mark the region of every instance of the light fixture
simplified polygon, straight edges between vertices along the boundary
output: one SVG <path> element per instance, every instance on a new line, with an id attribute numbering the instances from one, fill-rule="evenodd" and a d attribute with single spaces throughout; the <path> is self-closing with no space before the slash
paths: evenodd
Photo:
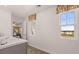
<path id="1" fill-rule="evenodd" d="M 37 5 L 37 7 L 41 7 L 41 5 Z"/>

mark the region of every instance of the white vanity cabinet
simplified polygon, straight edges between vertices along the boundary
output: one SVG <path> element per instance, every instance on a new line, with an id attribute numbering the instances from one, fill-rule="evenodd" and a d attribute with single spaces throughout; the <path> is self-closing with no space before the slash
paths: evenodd
<path id="1" fill-rule="evenodd" d="M 3 39 L 0 45 L 0 54 L 26 54 L 27 49 L 26 51 L 27 45 L 27 40 L 13 37 L 9 37 L 7 40 L 6 37 L 4 41 Z M 7 43 L 6 44 L 6 42 L 7 42 Z"/>
<path id="2" fill-rule="evenodd" d="M 22 43 L 24 44 L 21 44 L 9 47 L 8 48 L 0 49 L 0 54 L 26 54 L 27 52 L 26 48 L 27 44 L 26 43 Z"/>

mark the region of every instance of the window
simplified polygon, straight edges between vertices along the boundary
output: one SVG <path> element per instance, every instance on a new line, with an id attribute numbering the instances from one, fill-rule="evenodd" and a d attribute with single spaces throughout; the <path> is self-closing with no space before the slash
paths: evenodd
<path id="1" fill-rule="evenodd" d="M 65 37 L 74 37 L 74 25 L 75 13 L 73 12 L 67 12 L 69 13 L 64 13 L 60 15 L 61 27 L 61 35 Z"/>

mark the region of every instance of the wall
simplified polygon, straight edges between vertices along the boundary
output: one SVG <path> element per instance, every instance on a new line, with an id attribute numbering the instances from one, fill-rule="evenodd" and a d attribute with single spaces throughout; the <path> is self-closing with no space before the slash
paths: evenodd
<path id="1" fill-rule="evenodd" d="M 7 36 L 12 34 L 12 32 L 11 29 L 12 31 L 11 24 L 11 13 L 7 11 L 3 10 L 0 9 L 0 33 L 5 34 L 3 35 L 7 35 Z"/>
<path id="2" fill-rule="evenodd" d="M 79 42 L 78 37 L 79 39 L 78 33 L 79 35 L 79 29 L 78 31 L 79 27 L 79 24 L 78 26 L 79 19 L 78 21 L 79 17 L 77 15 L 75 21 L 75 38 L 74 39 L 76 40 L 66 40 L 65 38 L 61 38 L 60 33 L 60 25 L 59 16 L 60 15 L 56 14 L 56 6 L 52 6 L 52 8 L 49 8 L 45 10 L 38 13 L 37 14 L 37 22 L 36 20 L 37 24 L 36 22 L 37 29 L 35 30 L 39 31 L 35 34 L 37 35 L 31 35 L 31 26 L 30 22 L 27 22 L 27 37 L 29 44 L 30 45 L 41 50 L 45 51 L 49 53 L 79 53 Z M 78 14 L 79 16 L 78 12 L 79 13 L 76 9 L 75 12 L 76 10 L 76 15 Z"/>

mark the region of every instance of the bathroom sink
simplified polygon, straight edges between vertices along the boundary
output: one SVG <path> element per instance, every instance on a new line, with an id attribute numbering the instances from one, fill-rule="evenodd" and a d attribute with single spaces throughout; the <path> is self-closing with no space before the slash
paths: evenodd
<path id="1" fill-rule="evenodd" d="M 0 37 L 0 45 L 4 45 L 7 44 L 7 39 L 10 37 Z"/>
<path id="2" fill-rule="evenodd" d="M 1 43 L 0 45 L 4 45 L 8 43 L 9 42 L 4 42 L 6 43 Z"/>

